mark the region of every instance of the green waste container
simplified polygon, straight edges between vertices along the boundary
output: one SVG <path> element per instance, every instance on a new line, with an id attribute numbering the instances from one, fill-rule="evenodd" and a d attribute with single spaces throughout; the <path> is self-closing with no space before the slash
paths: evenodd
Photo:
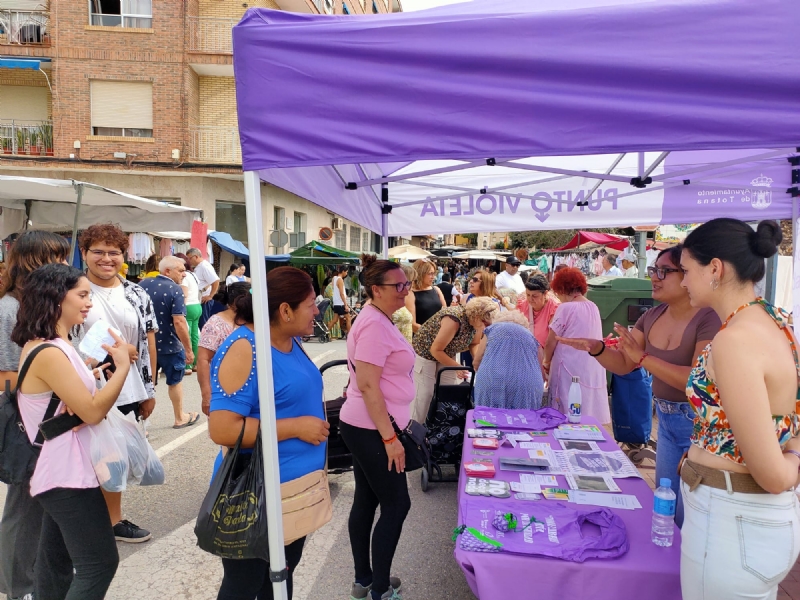
<path id="1" fill-rule="evenodd" d="M 603 337 L 613 332 L 613 326 L 615 322 L 625 326 L 632 326 L 644 312 L 656 304 L 652 297 L 652 288 L 651 281 L 647 279 L 616 277 L 598 277 L 588 281 L 588 289 L 587 298 L 597 305 L 601 316 Z"/>

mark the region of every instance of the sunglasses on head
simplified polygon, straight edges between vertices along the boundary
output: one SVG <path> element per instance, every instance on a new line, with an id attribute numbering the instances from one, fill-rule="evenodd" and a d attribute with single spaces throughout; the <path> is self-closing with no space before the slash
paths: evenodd
<path id="1" fill-rule="evenodd" d="M 652 279 L 664 280 L 669 273 L 674 273 L 682 272 L 682 270 L 674 268 L 649 266 L 646 271 L 649 277 Z"/>

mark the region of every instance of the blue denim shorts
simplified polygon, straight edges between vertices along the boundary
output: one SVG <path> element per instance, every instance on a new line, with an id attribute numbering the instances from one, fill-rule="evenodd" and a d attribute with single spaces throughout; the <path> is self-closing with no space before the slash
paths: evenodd
<path id="1" fill-rule="evenodd" d="M 159 369 L 165 373 L 167 386 L 171 386 L 180 383 L 184 377 L 186 366 L 185 352 L 182 350 L 176 353 L 165 354 L 157 353 L 157 365 Z"/>

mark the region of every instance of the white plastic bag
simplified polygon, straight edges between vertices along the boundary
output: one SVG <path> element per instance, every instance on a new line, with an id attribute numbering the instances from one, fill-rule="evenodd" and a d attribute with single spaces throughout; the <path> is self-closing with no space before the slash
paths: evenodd
<path id="1" fill-rule="evenodd" d="M 129 480 L 142 485 L 159 485 L 164 483 L 164 471 L 161 463 L 136 421 L 132 412 L 124 416 L 117 408 L 112 408 L 108 415 L 108 419 L 114 429 L 119 431 L 125 441 L 127 448 L 129 468 Z"/>
<path id="2" fill-rule="evenodd" d="M 107 419 L 103 419 L 99 424 L 88 426 L 90 439 L 89 450 L 90 458 L 99 483 L 103 489 L 109 492 L 123 492 L 126 488 L 129 468 L 127 448 L 123 436 L 117 434 Z"/>

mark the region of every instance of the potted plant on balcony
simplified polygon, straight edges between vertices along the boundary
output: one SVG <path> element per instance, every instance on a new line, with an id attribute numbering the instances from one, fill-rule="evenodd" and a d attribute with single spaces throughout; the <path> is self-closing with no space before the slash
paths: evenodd
<path id="1" fill-rule="evenodd" d="M 44 123 L 39 128 L 39 137 L 41 140 L 45 155 L 50 156 L 54 156 L 53 145 L 53 127 L 51 123 Z"/>
<path id="2" fill-rule="evenodd" d="M 13 154 L 13 142 L 12 138 L 3 136 L 2 141 L 2 149 L 4 154 Z"/>
<path id="3" fill-rule="evenodd" d="M 25 147 L 29 142 L 29 136 L 27 130 L 21 128 L 16 130 L 17 154 L 28 154 L 30 149 Z"/>
<path id="4" fill-rule="evenodd" d="M 29 154 L 34 155 L 40 155 L 40 146 L 39 148 L 40 138 L 38 130 L 39 128 L 28 130 L 27 136 L 28 135 L 30 151 Z"/>

